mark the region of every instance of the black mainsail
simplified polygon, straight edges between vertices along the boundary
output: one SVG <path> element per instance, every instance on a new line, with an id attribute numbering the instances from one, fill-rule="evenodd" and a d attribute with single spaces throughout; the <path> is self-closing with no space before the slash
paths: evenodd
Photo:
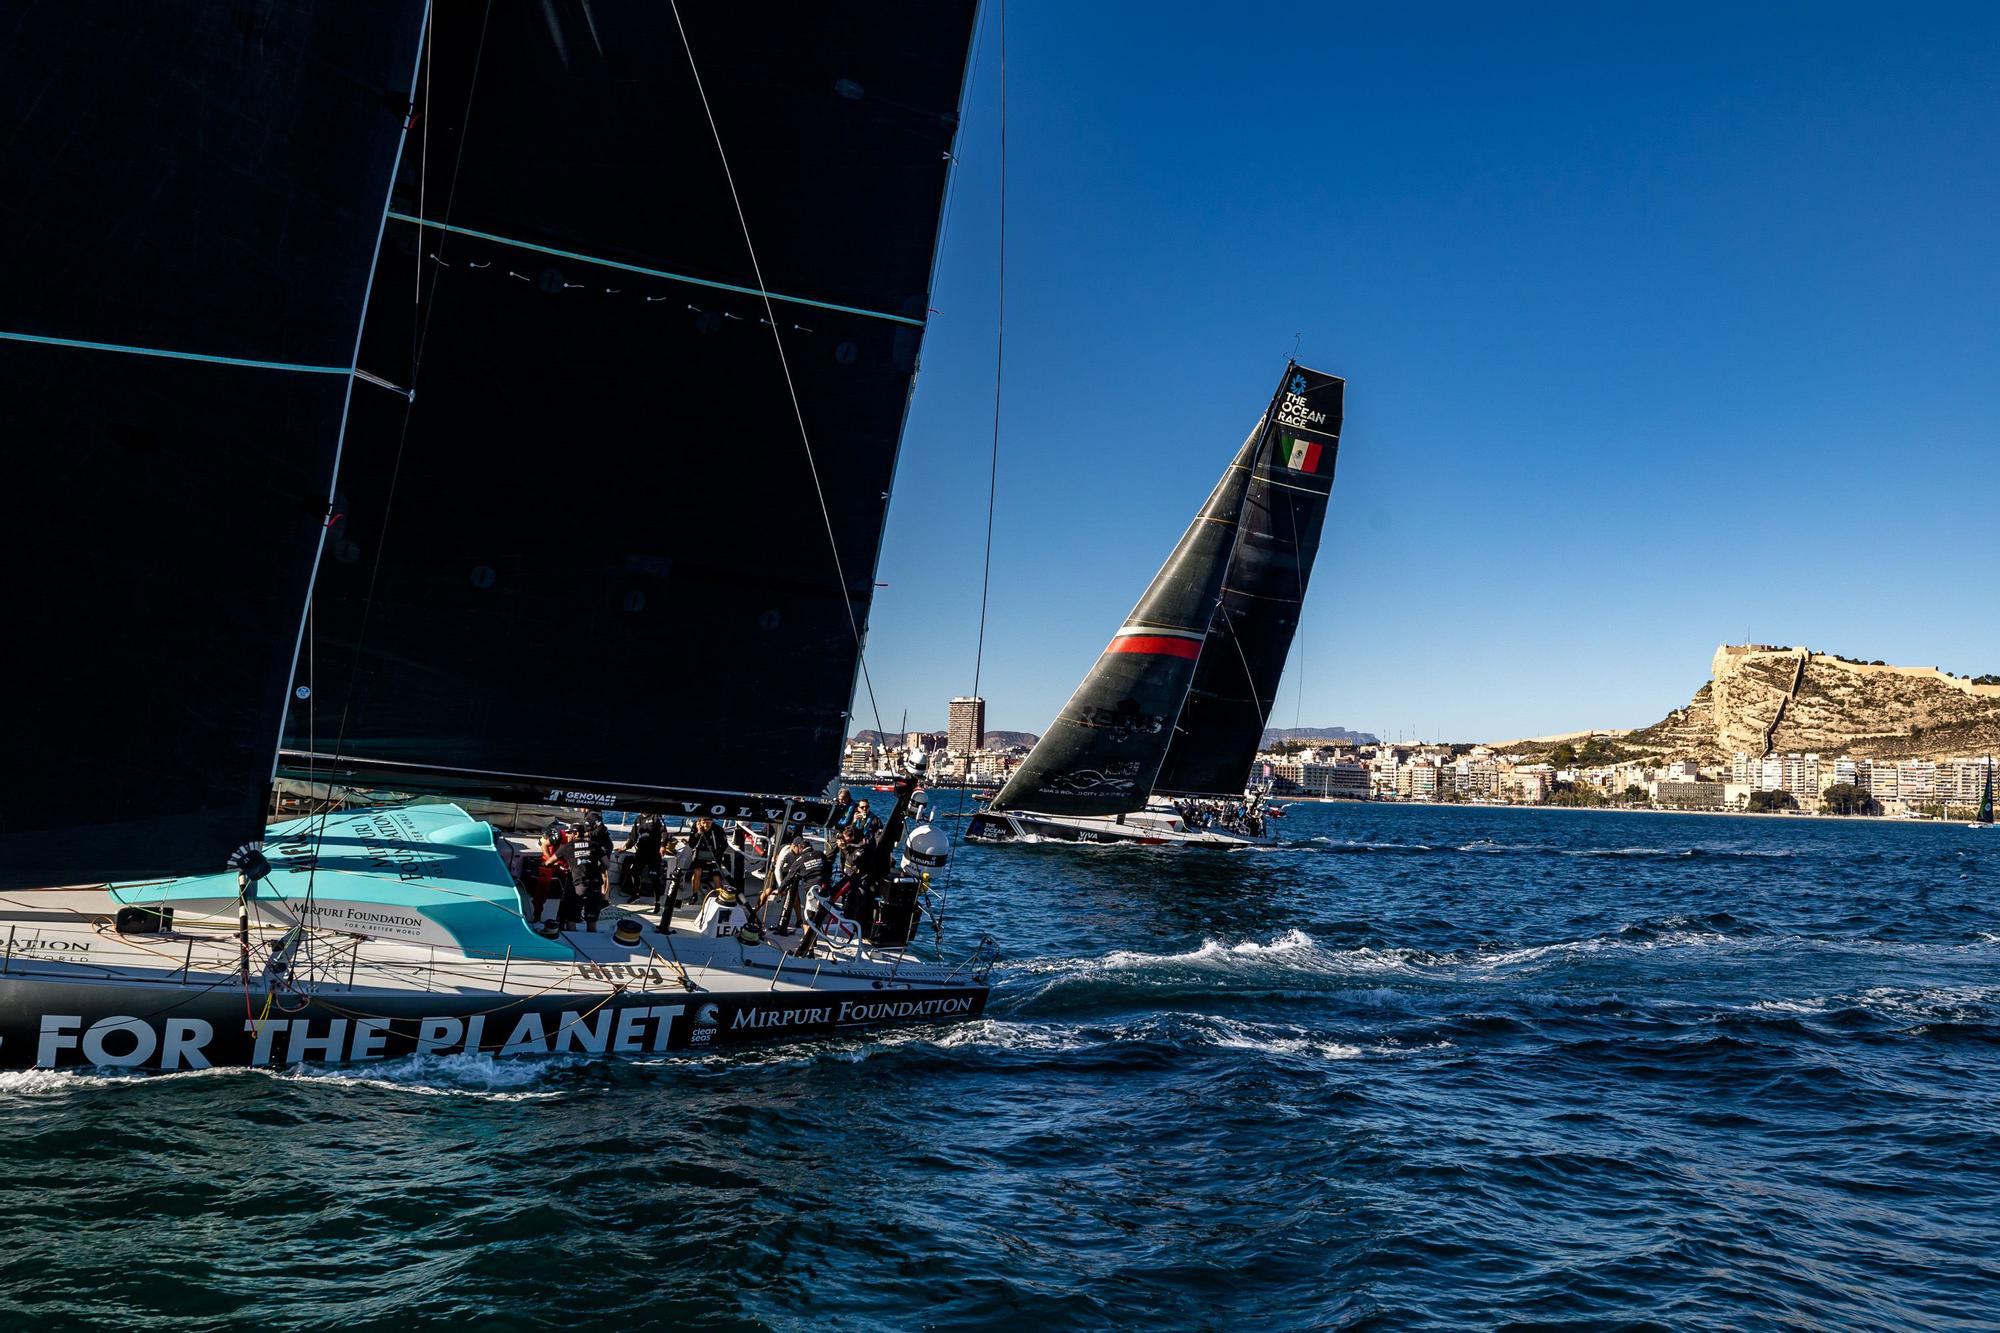
<path id="1" fill-rule="evenodd" d="M 428 129 L 404 146 L 377 285 L 401 297 L 371 309 L 360 365 L 375 381 L 359 389 L 315 605 L 312 659 L 302 662 L 283 763 L 286 774 L 422 790 L 643 808 L 697 797 L 817 794 L 834 775 L 870 607 L 877 552 L 922 334 L 974 4 L 913 2 L 788 9 L 781 23 L 756 6 L 507 5 L 437 23 L 420 101 Z"/>
<path id="2" fill-rule="evenodd" d="M 0 48 L 0 92 L 10 129 L 0 140 L 8 269 L 0 338 L 0 401 L 17 504 L 8 518 L 15 707 L 8 721 L 9 782 L 0 810 L 0 887 L 167 875 L 216 870 L 235 847 L 261 834 L 276 735 L 328 502 L 387 194 L 406 124 L 425 8 L 420 0 L 272 0 L 254 5 L 14 6 Z"/>
<path id="3" fill-rule="evenodd" d="M 1983 791 L 1976 813 L 1977 823 L 1992 825 L 1995 821 L 1995 800 L 1994 763 L 1989 757 L 1986 766 Z"/>
<path id="4" fill-rule="evenodd" d="M 1259 425 L 1261 438 L 1243 507 L 1235 549 L 1185 703 L 1153 791 L 1172 795 L 1240 795 L 1244 789 L 1290 654 L 1328 508 L 1344 407 L 1344 380 L 1293 363 L 1288 366 L 1270 412 Z"/>
<path id="5" fill-rule="evenodd" d="M 1343 413 L 1344 380 L 1291 363 L 1267 408 L 1161 572 L 1056 720 L 990 805 L 994 812 L 1023 811 L 1082 817 L 1127 814 L 1144 808 L 1150 795 L 1241 793 L 1288 655 L 1324 522 Z"/>
<path id="6" fill-rule="evenodd" d="M 991 803 L 993 811 L 1023 810 L 1072 815 L 1118 814 L 1143 808 L 1168 746 L 1214 614 L 1262 435 L 1252 432 L 1161 570 L 1054 722 Z"/>

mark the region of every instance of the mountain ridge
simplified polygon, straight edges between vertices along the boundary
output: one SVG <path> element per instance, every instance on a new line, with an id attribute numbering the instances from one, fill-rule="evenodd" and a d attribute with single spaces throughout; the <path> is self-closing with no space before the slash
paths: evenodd
<path id="1" fill-rule="evenodd" d="M 1379 743 L 1379 738 L 1371 733 L 1355 731 L 1342 727 L 1266 727 L 1260 739 L 1260 748 L 1266 749 L 1285 741 L 1318 740 L 1358 745 Z"/>

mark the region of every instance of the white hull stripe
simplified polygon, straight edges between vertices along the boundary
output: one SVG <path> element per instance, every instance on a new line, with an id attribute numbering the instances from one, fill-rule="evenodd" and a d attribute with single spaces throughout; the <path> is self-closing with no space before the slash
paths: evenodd
<path id="1" fill-rule="evenodd" d="M 1205 641 L 1205 632 L 1192 631 L 1181 629 L 1144 626 L 1127 624 L 1120 627 L 1114 634 L 1114 638 L 1129 636 L 1168 637 L 1182 638 L 1198 642 Z"/>

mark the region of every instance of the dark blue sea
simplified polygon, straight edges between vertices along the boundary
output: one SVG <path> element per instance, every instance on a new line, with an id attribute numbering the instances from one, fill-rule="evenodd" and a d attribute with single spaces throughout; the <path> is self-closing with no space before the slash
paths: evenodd
<path id="1" fill-rule="evenodd" d="M 0 1327 L 691 1329 L 1440 1328 L 1927 1329 L 2000 1327 L 2000 832 L 1883 823 L 1464 808 L 1300 805 L 1282 824 L 1290 846 L 1241 854 L 1030 848 L 964 849 L 951 876 L 951 926 L 963 944 L 987 929 L 1005 950 L 991 1016 L 963 1026 L 661 1062 L 432 1060 L 308 1072 L 225 1072 L 134 1078 L 38 1073 L 0 1077 L 7 1231 L 0 1247 Z"/>

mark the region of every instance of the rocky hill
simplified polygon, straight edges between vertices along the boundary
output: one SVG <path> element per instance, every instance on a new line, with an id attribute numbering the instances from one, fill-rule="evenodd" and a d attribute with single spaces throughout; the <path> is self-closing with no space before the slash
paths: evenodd
<path id="1" fill-rule="evenodd" d="M 2000 753 L 2000 683 L 1980 683 L 1930 667 L 1901 667 L 1863 662 L 1801 648 L 1726 644 L 1713 655 L 1710 680 L 1698 689 L 1689 704 L 1649 727 L 1607 736 L 1614 745 L 1634 758 L 1691 759 L 1720 764 L 1740 750 L 1752 754 L 1803 752 L 1873 758 L 1945 758 Z"/>

